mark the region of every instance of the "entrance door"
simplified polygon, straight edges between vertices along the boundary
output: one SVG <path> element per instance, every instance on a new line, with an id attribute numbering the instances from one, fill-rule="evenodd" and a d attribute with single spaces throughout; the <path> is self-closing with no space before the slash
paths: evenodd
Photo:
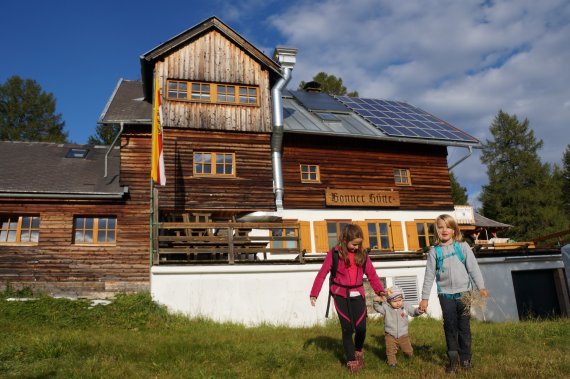
<path id="1" fill-rule="evenodd" d="M 555 282 L 555 274 L 556 270 L 551 269 L 547 270 L 512 271 L 512 276 L 519 318 L 521 320 L 531 319 L 536 317 L 545 318 L 557 316 L 561 316 L 561 308 L 558 299 L 558 289 Z"/>

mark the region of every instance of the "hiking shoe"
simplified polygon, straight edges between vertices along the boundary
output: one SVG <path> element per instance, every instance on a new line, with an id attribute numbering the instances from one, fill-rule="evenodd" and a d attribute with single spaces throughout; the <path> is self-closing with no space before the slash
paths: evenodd
<path id="1" fill-rule="evenodd" d="M 361 367 L 358 361 L 356 360 L 352 360 L 354 361 L 348 361 L 347 363 L 347 367 L 352 374 L 356 374 L 360 371 Z"/>
<path id="2" fill-rule="evenodd" d="M 392 370 L 393 369 L 397 368 L 397 364 L 389 364 L 389 366 Z"/>
<path id="3" fill-rule="evenodd" d="M 358 362 L 360 366 L 360 368 L 364 368 L 365 364 L 364 363 L 364 354 L 363 350 L 361 351 L 355 351 L 355 357 Z"/>
<path id="4" fill-rule="evenodd" d="M 472 368 L 471 361 L 469 360 L 465 360 L 461 362 L 461 368 L 466 371 L 470 370 Z"/>

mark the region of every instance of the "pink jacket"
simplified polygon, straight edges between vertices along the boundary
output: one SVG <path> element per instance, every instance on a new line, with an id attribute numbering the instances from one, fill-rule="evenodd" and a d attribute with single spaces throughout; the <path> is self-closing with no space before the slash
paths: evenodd
<path id="1" fill-rule="evenodd" d="M 384 292 L 384 288 L 378 276 L 369 256 L 368 255 L 364 267 L 357 266 L 357 271 L 356 284 L 363 284 L 363 276 L 365 273 L 371 286 L 376 293 Z M 332 267 L 333 259 L 331 249 L 328 253 L 315 279 L 310 293 L 310 297 L 318 297 L 325 280 Z M 344 285 L 351 285 L 348 271 L 343 260 L 339 258 L 337 273 L 334 282 Z M 333 284 L 331 290 L 333 294 L 337 294 L 343 297 L 347 297 L 347 289 Z M 355 288 L 364 298 L 365 294 L 363 286 Z"/>

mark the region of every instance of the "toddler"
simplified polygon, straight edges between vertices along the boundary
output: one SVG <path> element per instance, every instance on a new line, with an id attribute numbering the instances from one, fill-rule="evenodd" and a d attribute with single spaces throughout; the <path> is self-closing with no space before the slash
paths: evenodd
<path id="1" fill-rule="evenodd" d="M 386 303 L 383 297 L 377 295 L 374 299 L 373 306 L 376 311 L 384 316 L 385 336 L 386 352 L 388 365 L 393 368 L 397 367 L 396 355 L 400 347 L 406 357 L 412 357 L 413 353 L 413 349 L 408 334 L 408 315 L 414 317 L 424 313 L 419 308 L 415 308 L 411 305 L 405 303 L 403 291 L 398 286 L 393 286 L 387 290 Z"/>

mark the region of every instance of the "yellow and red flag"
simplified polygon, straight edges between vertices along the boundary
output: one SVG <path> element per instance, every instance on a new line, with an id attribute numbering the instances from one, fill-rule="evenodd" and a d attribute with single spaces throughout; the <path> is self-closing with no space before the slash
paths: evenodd
<path id="1" fill-rule="evenodd" d="M 151 175 L 154 182 L 162 186 L 166 185 L 163 150 L 163 119 L 161 99 L 160 88 L 157 78 L 155 82 L 153 109 L 153 118 L 152 141 L 152 166 Z"/>

